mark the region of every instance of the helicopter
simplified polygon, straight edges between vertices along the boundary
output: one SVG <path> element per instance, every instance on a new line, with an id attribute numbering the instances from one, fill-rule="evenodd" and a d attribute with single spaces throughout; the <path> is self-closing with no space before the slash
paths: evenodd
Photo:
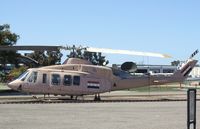
<path id="1" fill-rule="evenodd" d="M 87 95 L 95 95 L 94 100 L 100 101 L 101 99 L 100 94 L 102 93 L 133 88 L 154 85 L 159 85 L 171 83 L 180 83 L 184 81 L 192 70 L 198 61 L 192 58 L 198 53 L 197 49 L 184 63 L 182 63 L 172 75 L 163 75 L 159 74 L 155 75 L 148 74 L 140 75 L 134 75 L 129 71 L 135 71 L 137 66 L 134 62 L 126 62 L 121 65 L 121 68 L 110 67 L 104 66 L 92 65 L 92 63 L 86 60 L 77 58 L 68 58 L 65 64 L 59 65 L 46 66 L 37 68 L 30 68 L 15 80 L 9 83 L 8 82 L 8 87 L 14 90 L 31 94 L 58 95 L 66 95 L 71 96 L 71 100 L 75 95 L 76 97 Z M 98 48 L 86 48 L 86 51 L 93 52 L 101 52 L 119 54 L 139 55 L 165 58 L 169 58 L 170 56 L 163 54 L 144 52 L 131 51 L 123 50 L 118 50 Z"/>

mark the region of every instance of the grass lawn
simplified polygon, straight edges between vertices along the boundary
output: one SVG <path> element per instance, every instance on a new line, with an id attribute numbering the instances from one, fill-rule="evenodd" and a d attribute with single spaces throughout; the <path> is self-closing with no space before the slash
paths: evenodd
<path id="1" fill-rule="evenodd" d="M 160 92 L 173 91 L 180 91 L 180 88 L 176 85 L 169 85 L 171 86 L 167 85 L 163 85 L 165 86 L 151 86 L 141 87 L 130 89 L 131 91 L 144 92 L 150 92 L 148 91 L 153 92 L 158 92 L 156 91 Z"/>
<path id="2" fill-rule="evenodd" d="M 190 89 L 188 88 L 192 89 L 190 88 L 198 89 L 199 91 L 200 87 L 200 86 L 190 86 L 186 84 L 187 85 L 183 84 L 182 83 L 181 87 L 180 89 L 180 84 L 174 84 L 170 85 L 161 85 L 153 86 L 149 86 L 134 88 L 130 89 L 130 91 L 145 92 L 150 92 L 148 91 L 153 92 L 158 92 L 156 91 L 161 92 L 173 91 L 171 92 L 176 91 L 182 91 L 184 89 Z"/>
<path id="3" fill-rule="evenodd" d="M 5 90 L 10 89 L 10 88 L 6 86 L 6 84 L 0 82 L 0 90 Z"/>

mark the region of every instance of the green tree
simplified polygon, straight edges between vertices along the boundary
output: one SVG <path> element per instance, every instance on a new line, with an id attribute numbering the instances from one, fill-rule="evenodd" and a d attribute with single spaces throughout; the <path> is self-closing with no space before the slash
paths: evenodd
<path id="1" fill-rule="evenodd" d="M 177 66 L 181 63 L 180 62 L 179 60 L 174 60 L 176 61 L 172 61 L 171 64 L 173 66 Z"/>
<path id="2" fill-rule="evenodd" d="M 83 55 L 83 59 L 85 59 L 91 62 L 92 64 L 97 65 L 103 66 L 108 64 L 110 62 L 104 58 L 106 57 L 101 55 L 103 54 L 102 53 L 90 52 L 84 51 Z"/>
<path id="3" fill-rule="evenodd" d="M 16 34 L 11 32 L 10 30 L 10 26 L 7 24 L 3 24 L 5 25 L 0 25 L 0 46 L 10 46 L 15 45 L 18 39 L 19 39 L 19 35 Z M 14 65 L 18 66 L 17 60 L 17 56 L 18 56 L 20 55 L 15 52 L 17 51 L 0 51 L 0 64 L 2 64 L 1 70 L 4 71 L 6 63 L 7 65 L 7 63 L 16 64 Z"/>
<path id="4" fill-rule="evenodd" d="M 41 65 L 44 65 L 45 64 L 45 60 L 48 60 L 45 58 L 47 58 L 45 54 L 44 55 L 44 51 L 34 51 L 34 52 L 27 55 L 29 57 L 37 61 L 39 61 L 37 62 Z"/>
<path id="5" fill-rule="evenodd" d="M 51 65 L 60 64 L 61 60 L 62 54 L 60 51 L 60 50 L 56 51 L 34 51 L 33 53 L 26 55 L 33 59 L 37 61 L 38 61 L 38 63 L 42 66 L 46 66 Z"/>
<path id="6" fill-rule="evenodd" d="M 8 80 L 10 80 L 14 79 L 18 77 L 24 72 L 28 69 L 26 68 L 28 67 L 22 66 L 21 67 L 12 69 L 7 77 Z"/>
<path id="7" fill-rule="evenodd" d="M 104 58 L 106 57 L 104 55 L 103 57 L 101 53 L 93 52 L 88 52 L 84 50 L 86 49 L 82 48 L 75 48 L 75 46 L 73 46 L 72 50 L 68 56 L 68 58 L 77 58 L 84 59 L 89 61 L 93 64 L 95 65 L 99 65 L 103 66 L 108 64 L 110 62 Z"/>
<path id="8" fill-rule="evenodd" d="M 63 55 L 60 51 L 60 50 L 56 51 L 47 51 L 47 65 L 61 64 L 61 58 Z"/>
<path id="9" fill-rule="evenodd" d="M 5 25 L 0 25 L 0 45 L 4 45 L 9 46 L 15 45 L 19 37 L 20 36 L 16 34 L 11 32 L 10 30 L 10 26 L 7 24 L 3 24 Z"/>

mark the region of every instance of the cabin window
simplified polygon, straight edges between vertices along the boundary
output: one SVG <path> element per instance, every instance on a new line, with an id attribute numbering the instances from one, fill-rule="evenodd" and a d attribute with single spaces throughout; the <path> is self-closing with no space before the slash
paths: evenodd
<path id="1" fill-rule="evenodd" d="M 72 81 L 72 77 L 69 75 L 64 75 L 64 77 L 63 84 L 67 86 L 70 86 Z"/>
<path id="2" fill-rule="evenodd" d="M 43 81 L 41 82 L 46 83 L 47 81 L 47 74 L 43 74 Z"/>
<path id="3" fill-rule="evenodd" d="M 53 85 L 60 85 L 60 75 L 58 74 L 52 74 L 52 78 L 51 83 Z"/>
<path id="4" fill-rule="evenodd" d="M 35 83 L 37 79 L 37 72 L 32 72 L 29 78 L 28 77 L 28 82 L 32 82 Z"/>
<path id="5" fill-rule="evenodd" d="M 80 85 L 80 76 L 74 76 L 73 79 L 73 85 Z"/>

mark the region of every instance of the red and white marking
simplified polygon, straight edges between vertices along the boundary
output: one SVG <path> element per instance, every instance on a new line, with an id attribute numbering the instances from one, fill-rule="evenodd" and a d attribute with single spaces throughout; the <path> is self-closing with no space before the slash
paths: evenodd
<path id="1" fill-rule="evenodd" d="M 87 84 L 88 88 L 98 88 L 98 90 L 100 86 L 100 82 L 96 81 L 88 81 Z"/>

